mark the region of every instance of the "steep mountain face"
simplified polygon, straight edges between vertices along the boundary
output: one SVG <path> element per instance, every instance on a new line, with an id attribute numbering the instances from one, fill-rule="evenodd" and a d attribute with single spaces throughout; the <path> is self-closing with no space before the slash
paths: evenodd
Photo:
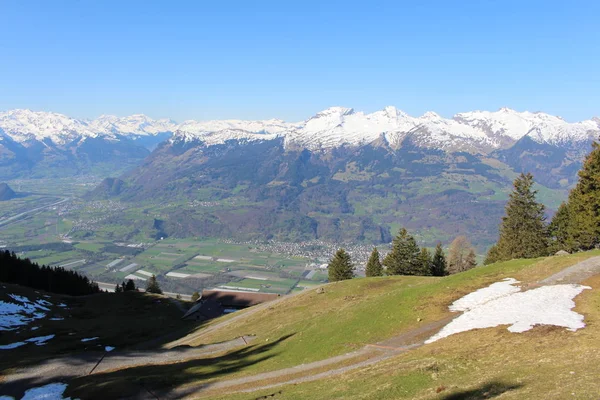
<path id="1" fill-rule="evenodd" d="M 5 178 L 21 176 L 31 177 L 44 176 L 65 176 L 102 170 L 121 171 L 135 166 L 155 148 L 158 143 L 169 138 L 175 125 L 172 121 L 164 120 L 156 121 L 142 115 L 136 115 L 124 118 L 105 116 L 93 121 L 77 120 L 60 114 L 47 112 L 35 112 L 28 110 L 14 110 L 0 113 L 0 176 Z"/>
<path id="2" fill-rule="evenodd" d="M 433 244 L 436 239 L 449 239 L 467 232 L 475 244 L 484 247 L 495 240 L 497 227 L 515 172 L 532 171 L 539 183 L 557 192 L 548 192 L 552 201 L 564 194 L 564 189 L 575 182 L 581 159 L 600 130 L 597 119 L 574 124 L 542 113 L 521 113 L 507 109 L 491 112 L 460 113 L 450 120 L 430 112 L 416 119 L 392 107 L 370 114 L 333 106 L 300 123 L 287 123 L 278 120 L 186 122 L 178 126 L 172 138 L 158 146 L 142 165 L 124 176 L 125 184 L 118 197 L 127 201 L 186 199 L 192 207 L 180 207 L 161 216 L 161 234 L 172 236 L 220 236 L 240 239 L 258 239 L 387 242 L 400 224 L 411 228 L 424 243 Z"/>

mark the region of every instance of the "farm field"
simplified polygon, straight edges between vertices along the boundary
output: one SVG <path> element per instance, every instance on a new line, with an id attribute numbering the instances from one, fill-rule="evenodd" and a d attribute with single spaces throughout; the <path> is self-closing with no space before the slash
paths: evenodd
<path id="1" fill-rule="evenodd" d="M 152 238 L 152 222 L 157 214 L 186 205 L 175 202 L 165 205 L 115 202 L 111 200 L 85 202 L 80 196 L 97 185 L 98 180 L 91 176 L 68 180 L 15 180 L 8 183 L 24 196 L 0 203 L 0 247 L 9 249 L 40 264 L 58 266 L 78 271 L 97 281 L 112 285 L 136 277 L 139 286 L 152 274 L 156 275 L 163 290 L 187 295 L 204 288 L 235 287 L 239 290 L 270 292 L 282 294 L 292 292 L 299 280 L 308 274 L 307 268 L 312 268 L 324 260 L 282 254 L 265 246 L 231 243 L 209 238 Z M 326 280 L 327 276 L 320 271 L 313 271 L 307 279 L 317 284 Z"/>

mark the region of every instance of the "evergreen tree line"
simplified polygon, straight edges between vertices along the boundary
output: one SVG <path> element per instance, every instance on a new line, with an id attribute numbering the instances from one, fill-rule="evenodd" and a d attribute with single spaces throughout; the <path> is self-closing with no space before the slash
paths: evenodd
<path id="1" fill-rule="evenodd" d="M 115 288 L 115 293 L 121 293 L 131 291 L 138 291 L 138 290 L 133 279 L 128 280 L 121 283 L 123 284 L 117 284 Z M 153 274 L 148 280 L 146 288 L 146 292 L 150 293 L 161 294 L 163 293 L 160 287 L 155 275 Z"/>
<path id="2" fill-rule="evenodd" d="M 488 252 L 484 264 L 519 258 L 532 258 L 550 255 L 562 250 L 571 252 L 594 249 L 600 246 L 600 143 L 594 142 L 591 150 L 578 174 L 579 180 L 570 193 L 567 201 L 562 203 L 550 223 L 546 223 L 545 206 L 536 200 L 537 191 L 533 189 L 534 181 L 532 174 L 521 174 L 514 182 L 514 187 L 506 207 L 506 214 L 501 221 L 499 240 Z"/>
<path id="3" fill-rule="evenodd" d="M 365 271 L 367 277 L 390 275 L 410 275 L 433 276 L 443 276 L 468 270 L 477 265 L 475 251 L 465 236 L 458 236 L 450 246 L 447 258 L 440 243 L 438 243 L 433 254 L 425 247 L 419 248 L 415 238 L 403 227 L 393 241 L 391 250 L 382 261 L 378 249 L 374 248 L 366 265 Z M 339 249 L 328 265 L 329 277 L 330 282 L 350 279 L 355 276 L 355 268 L 348 253 L 343 249 Z"/>
<path id="4" fill-rule="evenodd" d="M 17 284 L 54 293 L 71 295 L 75 296 L 93 294 L 101 291 L 96 283 L 91 281 L 85 276 L 71 270 L 67 270 L 61 267 L 40 266 L 36 263 L 28 259 L 21 259 L 13 252 L 7 251 L 0 251 L 0 281 L 7 283 Z"/>
<path id="5" fill-rule="evenodd" d="M 138 291 L 134 281 L 133 279 L 129 279 L 125 282 L 124 280 L 121 285 L 117 284 L 115 288 L 115 293 L 118 293 L 132 291 Z"/>

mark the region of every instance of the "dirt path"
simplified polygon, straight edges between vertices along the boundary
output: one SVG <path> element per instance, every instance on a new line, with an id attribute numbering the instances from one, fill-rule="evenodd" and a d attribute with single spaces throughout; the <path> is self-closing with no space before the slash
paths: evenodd
<path id="1" fill-rule="evenodd" d="M 542 285 L 564 284 L 569 283 L 580 283 L 589 278 L 600 273 L 600 256 L 596 256 L 578 263 L 538 282 Z"/>
<path id="2" fill-rule="evenodd" d="M 291 384 L 312 381 L 341 374 L 345 372 L 377 363 L 423 345 L 425 340 L 431 336 L 457 316 L 452 315 L 446 318 L 422 326 L 381 342 L 369 344 L 358 350 L 337 356 L 314 362 L 245 377 L 208 383 L 192 384 L 168 393 L 165 398 L 181 398 L 188 396 L 208 395 L 227 390 L 239 392 L 249 392 Z M 249 389 L 243 386 L 254 383 L 260 384 Z M 326 366 L 332 368 L 323 371 Z M 316 373 L 310 374 L 311 370 Z M 261 381 L 266 381 L 261 385 Z"/>

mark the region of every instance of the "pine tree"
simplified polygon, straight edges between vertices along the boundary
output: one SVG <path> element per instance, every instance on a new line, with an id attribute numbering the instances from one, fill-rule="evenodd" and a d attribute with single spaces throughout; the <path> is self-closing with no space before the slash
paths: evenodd
<path id="1" fill-rule="evenodd" d="M 431 269 L 430 274 L 433 276 L 444 276 L 448 274 L 447 269 L 447 264 L 446 260 L 441 243 L 439 241 L 436 246 L 435 251 L 431 265 Z"/>
<path id="2" fill-rule="evenodd" d="M 131 279 L 130 279 L 125 283 L 124 290 L 125 291 L 135 291 L 136 289 L 135 282 Z"/>
<path id="3" fill-rule="evenodd" d="M 594 141 L 592 151 L 588 155 L 581 169 L 578 174 L 579 178 L 578 182 L 571 192 L 569 198 L 569 222 L 568 235 L 574 247 L 584 250 L 592 249 L 600 243 L 600 143 Z"/>
<path id="4" fill-rule="evenodd" d="M 383 276 L 383 268 L 380 259 L 379 253 L 377 248 L 375 247 L 372 252 L 366 266 L 366 277 Z"/>
<path id="5" fill-rule="evenodd" d="M 191 301 L 194 302 L 198 301 L 200 297 L 200 295 L 198 291 L 194 291 L 191 297 Z"/>
<path id="6" fill-rule="evenodd" d="M 484 261 L 484 265 L 487 265 L 492 264 L 500 260 L 500 254 L 499 254 L 497 245 L 493 245 L 488 251 L 486 255 L 486 257 Z"/>
<path id="7" fill-rule="evenodd" d="M 421 267 L 419 272 L 418 275 L 426 276 L 431 274 L 432 264 L 432 260 L 431 255 L 428 249 L 424 247 L 423 247 L 420 252 L 419 259 Z"/>
<path id="8" fill-rule="evenodd" d="M 155 275 L 153 274 L 149 279 L 147 284 L 146 291 L 146 292 L 158 294 L 162 294 L 162 291 L 159 285 Z"/>
<path id="9" fill-rule="evenodd" d="M 408 232 L 405 228 L 402 228 L 394 239 L 392 245 L 392 249 L 383 260 L 383 265 L 387 267 L 386 272 L 389 275 L 416 275 L 421 271 L 420 255 L 420 251 L 414 238 Z"/>
<path id="10" fill-rule="evenodd" d="M 471 261 L 469 257 L 471 254 L 475 254 L 473 247 L 467 238 L 461 235 L 454 239 L 449 248 L 448 261 L 448 272 L 452 274 L 462 272 L 472 268 Z"/>
<path id="11" fill-rule="evenodd" d="M 532 174 L 520 174 L 514 182 L 514 188 L 506 207 L 506 216 L 502 218 L 499 241 L 496 243 L 500 261 L 518 258 L 533 258 L 548 255 L 548 236 L 544 213 L 545 207 L 535 200 L 537 191 L 532 188 L 534 183 Z"/>
<path id="12" fill-rule="evenodd" d="M 339 249 L 334 256 L 330 262 L 328 267 L 328 271 L 329 281 L 332 282 L 350 279 L 354 278 L 354 267 L 351 261 L 349 254 L 343 249 Z"/>
<path id="13" fill-rule="evenodd" d="M 575 248 L 574 244 L 570 234 L 570 228 L 571 220 L 568 202 L 563 202 L 559 207 L 548 228 L 550 240 L 550 250 L 554 253 L 560 250 L 571 251 Z"/>
<path id="14" fill-rule="evenodd" d="M 115 293 L 121 293 L 123 290 L 121 286 L 122 285 L 116 284 L 115 289 Z"/>

